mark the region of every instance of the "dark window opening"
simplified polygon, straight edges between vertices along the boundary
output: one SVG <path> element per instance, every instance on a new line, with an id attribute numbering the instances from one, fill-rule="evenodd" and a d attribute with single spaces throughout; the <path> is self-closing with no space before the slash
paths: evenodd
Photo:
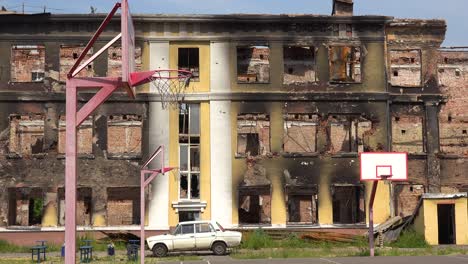
<path id="1" fill-rule="evenodd" d="M 461 72 L 457 70 L 456 72 L 455 70 L 455 73 L 456 77 L 460 77 L 461 76 Z"/>
<path id="2" fill-rule="evenodd" d="M 42 221 L 43 210 L 44 202 L 42 198 L 33 198 L 29 199 L 29 225 L 40 225 Z"/>
<path id="3" fill-rule="evenodd" d="M 314 224 L 318 223 L 318 206 L 317 195 L 309 193 L 310 194 L 302 193 L 289 193 L 287 197 L 288 219 L 288 223 L 303 224 Z"/>
<path id="4" fill-rule="evenodd" d="M 437 204 L 438 230 L 438 240 L 439 244 L 456 244 L 456 238 L 455 233 L 456 235 L 455 216 L 455 204 Z"/>
<path id="5" fill-rule="evenodd" d="M 467 130 L 462 130 L 462 134 L 467 134 Z"/>
<path id="6" fill-rule="evenodd" d="M 179 222 L 191 221 L 195 221 L 200 220 L 200 212 L 198 211 L 179 211 Z"/>
<path id="7" fill-rule="evenodd" d="M 199 61 L 199 49 L 197 48 L 179 48 L 178 51 L 178 66 L 179 70 L 183 70 L 192 72 L 192 76 L 191 80 L 194 81 L 199 81 L 200 74 Z"/>
<path id="8" fill-rule="evenodd" d="M 351 224 L 364 223 L 366 218 L 365 217 L 364 192 L 363 187 L 359 186 L 333 186 L 332 190 L 333 222 L 339 224 Z"/>
<path id="9" fill-rule="evenodd" d="M 271 195 L 260 195 L 252 194 L 250 195 L 243 195 L 239 196 L 239 222 L 242 224 L 267 224 L 271 222 Z"/>
<path id="10" fill-rule="evenodd" d="M 316 81 L 315 60 L 315 48 L 310 46 L 283 46 L 283 56 L 284 66 L 283 83 L 284 85 L 301 86 L 305 86 Z"/>
<path id="11" fill-rule="evenodd" d="M 263 155 L 270 152 L 270 125 L 269 116 L 261 114 L 239 114 L 237 122 L 237 154 L 242 155 L 248 155 L 252 156 Z"/>
<path id="12" fill-rule="evenodd" d="M 77 59 L 78 58 L 78 54 L 77 53 L 73 53 L 73 59 Z"/>
<path id="13" fill-rule="evenodd" d="M 44 195 L 42 189 L 38 188 L 8 188 L 8 203 L 9 207 L 8 214 L 8 224 L 10 225 L 29 226 L 36 225 L 41 225 L 44 211 Z"/>
<path id="14" fill-rule="evenodd" d="M 444 63 L 447 64 L 448 64 L 448 58 L 446 57 L 444 57 Z"/>
<path id="15" fill-rule="evenodd" d="M 240 83 L 268 83 L 270 75 L 270 64 L 269 60 L 270 54 L 270 50 L 268 46 L 245 46 L 243 47 L 237 47 L 237 81 Z"/>
<path id="16" fill-rule="evenodd" d="M 397 71 L 393 71 L 393 76 L 398 77 L 399 76 L 399 72 Z"/>
<path id="17" fill-rule="evenodd" d="M 448 122 L 452 122 L 452 116 L 448 116 Z"/>
<path id="18" fill-rule="evenodd" d="M 402 135 L 403 134 L 406 134 L 406 130 L 401 130 Z"/>

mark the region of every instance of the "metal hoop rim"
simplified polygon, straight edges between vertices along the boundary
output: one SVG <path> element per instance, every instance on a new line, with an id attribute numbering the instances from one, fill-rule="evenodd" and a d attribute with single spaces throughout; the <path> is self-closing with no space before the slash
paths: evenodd
<path id="1" fill-rule="evenodd" d="M 158 69 L 160 70 L 155 70 L 153 76 L 152 74 L 152 78 L 157 79 L 184 79 L 191 78 L 193 74 L 192 73 L 191 71 L 174 69 Z M 157 73 L 163 73 L 165 72 L 172 73 L 177 72 L 178 74 L 178 76 L 162 76 L 159 74 Z"/>

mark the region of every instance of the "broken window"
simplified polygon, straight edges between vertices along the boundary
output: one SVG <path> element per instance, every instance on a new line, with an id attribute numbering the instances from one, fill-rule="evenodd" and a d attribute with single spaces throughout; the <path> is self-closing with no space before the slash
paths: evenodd
<path id="1" fill-rule="evenodd" d="M 315 47 L 288 46 L 283 47 L 284 72 L 283 77 L 283 85 L 294 85 L 303 86 L 312 83 L 316 81 L 315 60 Z"/>
<path id="2" fill-rule="evenodd" d="M 271 200 L 270 185 L 266 185 L 264 186 L 240 186 L 239 189 L 239 208 L 238 206 L 239 222 L 241 224 L 269 224 L 271 221 Z"/>
<path id="3" fill-rule="evenodd" d="M 256 156 L 257 155 L 265 155 L 270 152 L 270 123 L 269 116 L 264 114 L 239 114 L 237 118 L 237 154 L 240 155 Z"/>
<path id="4" fill-rule="evenodd" d="M 191 80 L 194 81 L 199 81 L 200 72 L 199 59 L 199 48 L 179 48 L 178 51 L 178 69 L 192 72 L 192 76 Z"/>
<path id="5" fill-rule="evenodd" d="M 422 153 L 425 151 L 423 141 L 424 143 L 423 130 L 423 118 L 420 116 L 411 116 L 409 115 L 405 116 L 399 115 L 401 116 L 393 116 L 392 121 L 392 150 L 398 152 L 418 153 Z"/>
<path id="6" fill-rule="evenodd" d="M 44 80 L 45 72 L 45 46 L 41 45 L 33 45 L 29 46 L 23 45 L 17 45 L 12 47 L 11 56 L 11 82 L 41 82 Z"/>
<path id="7" fill-rule="evenodd" d="M 391 63 L 390 67 L 391 71 L 391 83 L 393 86 L 412 87 L 421 86 L 421 55 L 420 50 L 390 50 L 390 57 Z"/>
<path id="8" fill-rule="evenodd" d="M 61 45 L 59 54 L 60 58 L 60 73 L 59 80 L 63 82 L 67 81 L 67 75 L 70 70 L 73 66 L 80 55 L 83 51 L 85 47 L 80 45 Z M 94 72 L 93 61 L 88 66 L 83 69 L 80 73 L 75 76 L 77 77 L 94 77 Z M 88 52 L 84 58 L 83 62 L 90 58 L 93 52 L 92 47 Z"/>
<path id="9" fill-rule="evenodd" d="M 92 189 L 88 187 L 79 187 L 77 190 L 77 201 L 76 205 L 77 215 L 76 221 L 77 225 L 86 226 L 90 226 L 92 223 Z M 58 195 L 59 205 L 58 211 L 59 221 L 59 225 L 64 226 L 65 224 L 65 212 L 66 214 L 65 205 L 65 188 L 58 188 Z"/>
<path id="10" fill-rule="evenodd" d="M 179 199 L 200 199 L 200 119 L 200 104 L 182 104 L 179 113 L 179 170 L 180 174 L 179 187 Z"/>
<path id="11" fill-rule="evenodd" d="M 330 71 L 330 81 L 335 82 L 361 82 L 361 48 L 353 46 L 330 46 L 329 49 Z"/>
<path id="12" fill-rule="evenodd" d="M 107 126 L 107 148 L 108 154 L 114 157 L 119 156 L 124 156 L 139 157 L 141 154 L 142 128 L 142 123 L 141 116 L 135 115 L 112 115 L 108 117 Z"/>
<path id="13" fill-rule="evenodd" d="M 93 136 L 93 121 L 92 117 L 83 122 L 77 129 L 77 152 L 81 154 L 92 154 Z M 58 154 L 65 154 L 66 136 L 66 125 L 65 116 L 60 116 L 59 126 L 58 143 Z"/>
<path id="14" fill-rule="evenodd" d="M 112 187 L 107 189 L 107 213 L 108 225 L 112 226 L 125 225 L 133 225 L 140 224 L 140 187 Z"/>
<path id="15" fill-rule="evenodd" d="M 291 153 L 312 153 L 317 151 L 316 144 L 317 131 L 318 123 L 318 116 L 313 114 L 292 114 L 290 113 L 286 115 L 286 119 L 284 124 L 285 132 L 285 136 L 283 140 L 284 151 Z"/>
<path id="16" fill-rule="evenodd" d="M 314 224 L 318 223 L 318 190 L 316 185 L 295 185 L 287 184 L 285 188 L 286 200 L 288 212 L 288 218 L 287 222 L 297 224 Z"/>
<path id="17" fill-rule="evenodd" d="M 424 192 L 424 185 L 398 184 L 400 183 L 394 185 L 395 200 L 396 200 L 395 206 L 396 206 L 395 214 L 402 217 L 409 216 L 413 214 L 420 200 L 421 196 Z"/>
<path id="18" fill-rule="evenodd" d="M 23 157 L 27 157 L 32 155 L 37 154 L 43 153 L 44 149 L 44 118 L 42 114 L 33 114 L 29 115 L 10 115 L 10 129 L 9 152 L 13 154 L 19 155 Z"/>
<path id="19" fill-rule="evenodd" d="M 8 224 L 11 225 L 28 226 L 37 225 L 41 225 L 44 211 L 44 194 L 41 188 L 28 188 L 8 188 L 9 199 L 9 205 Z"/>
<path id="20" fill-rule="evenodd" d="M 345 152 L 359 152 L 368 151 L 369 137 L 371 134 L 372 126 L 372 122 L 360 116 L 346 115 L 333 115 L 328 117 L 329 127 L 330 150 L 332 153 Z"/>
<path id="21" fill-rule="evenodd" d="M 192 221 L 196 221 L 201 220 L 200 217 L 200 212 L 198 211 L 180 211 L 178 212 L 179 218 L 179 222 Z"/>
<path id="22" fill-rule="evenodd" d="M 350 224 L 365 223 L 366 219 L 365 212 L 364 188 L 361 186 L 347 186 L 334 185 L 332 188 L 332 195 L 333 217 L 333 224 Z"/>
<path id="23" fill-rule="evenodd" d="M 113 46 L 115 47 L 109 47 L 108 52 L 108 63 L 107 76 L 112 77 L 121 77 L 122 75 L 122 47 L 118 46 Z M 142 69 L 142 52 L 141 47 L 135 47 L 135 71 L 141 71 Z"/>
<path id="24" fill-rule="evenodd" d="M 237 79 L 238 83 L 268 83 L 270 78 L 270 64 L 269 60 L 270 54 L 270 48 L 267 46 L 257 45 L 259 46 L 243 46 L 237 47 Z"/>

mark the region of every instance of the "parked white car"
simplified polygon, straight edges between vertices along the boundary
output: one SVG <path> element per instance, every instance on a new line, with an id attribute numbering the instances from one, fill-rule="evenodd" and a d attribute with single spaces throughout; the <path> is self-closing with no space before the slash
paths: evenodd
<path id="1" fill-rule="evenodd" d="M 242 235 L 240 232 L 228 231 L 223 228 L 220 224 L 214 221 L 190 221 L 188 222 L 182 222 L 177 225 L 173 234 L 169 234 L 154 236 L 147 238 L 148 247 L 153 251 L 154 256 L 159 257 L 165 257 L 169 251 L 189 251 L 212 250 L 217 255 L 222 255 L 226 254 L 228 248 L 234 247 L 240 245 Z"/>

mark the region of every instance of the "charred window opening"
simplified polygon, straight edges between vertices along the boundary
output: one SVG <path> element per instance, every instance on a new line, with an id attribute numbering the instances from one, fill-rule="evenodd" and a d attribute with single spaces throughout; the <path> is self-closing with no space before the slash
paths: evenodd
<path id="1" fill-rule="evenodd" d="M 90 226 L 92 223 L 92 188 L 88 187 L 79 187 L 77 190 L 77 202 L 76 206 L 77 214 L 76 212 L 77 218 L 77 225 L 86 226 Z M 65 224 L 65 212 L 66 214 L 65 205 L 65 188 L 58 188 L 58 195 L 59 205 L 58 212 L 59 219 L 58 221 L 59 225 L 64 226 Z"/>
<path id="2" fill-rule="evenodd" d="M 330 81 L 335 82 L 348 82 L 357 83 L 361 82 L 361 48 L 353 46 L 330 46 L 329 49 L 330 71 Z"/>
<path id="3" fill-rule="evenodd" d="M 122 47 L 118 46 L 113 46 L 115 47 L 109 47 L 108 52 L 108 58 L 107 65 L 108 63 L 107 75 L 111 77 L 121 77 L 122 75 Z M 135 47 L 135 71 L 141 71 L 142 69 L 142 51 L 141 47 Z"/>
<path id="4" fill-rule="evenodd" d="M 128 114 L 126 115 L 117 115 L 109 116 L 107 122 L 107 152 L 110 157 L 139 157 L 141 154 L 142 128 L 142 121 L 141 116 Z"/>
<path id="5" fill-rule="evenodd" d="M 245 46 L 237 47 L 237 79 L 238 83 L 269 83 L 270 75 L 270 64 L 269 60 L 270 56 L 270 48 L 267 46 L 257 45 L 259 46 Z"/>
<path id="6" fill-rule="evenodd" d="M 35 154 L 40 154 L 44 152 L 44 116 L 41 114 L 33 114 L 29 115 L 10 115 L 10 131 L 9 150 L 10 154 L 14 154 L 23 157 L 29 157 Z"/>
<path id="7" fill-rule="evenodd" d="M 316 81 L 316 72 L 315 67 L 316 63 L 315 58 L 315 48 L 313 47 L 289 46 L 285 46 L 283 49 L 284 72 L 283 77 L 283 85 L 302 86 L 307 85 Z"/>
<path id="8" fill-rule="evenodd" d="M 178 51 L 178 69 L 192 72 L 192 76 L 191 80 L 194 81 L 199 81 L 200 74 L 199 57 L 199 48 L 179 48 Z"/>
<path id="9" fill-rule="evenodd" d="M 293 224 L 314 224 L 318 223 L 318 193 L 316 185 L 305 186 L 290 185 L 286 185 L 285 189 L 287 206 L 288 214 L 288 218 L 287 222 Z"/>
<path id="10" fill-rule="evenodd" d="M 285 136 L 283 140 L 284 151 L 290 153 L 312 153 L 317 151 L 316 140 L 317 142 L 317 130 L 319 122 L 318 115 L 312 114 L 294 114 L 290 113 L 286 115 L 284 127 L 285 131 Z"/>
<path id="11" fill-rule="evenodd" d="M 352 224 L 365 223 L 366 219 L 365 212 L 364 188 L 361 186 L 345 186 L 334 185 L 332 188 L 332 195 L 333 217 L 333 224 Z"/>
<path id="12" fill-rule="evenodd" d="M 183 200 L 188 199 L 200 199 L 200 104 L 182 104 L 179 113 L 179 170 L 180 174 L 179 185 L 179 199 Z"/>
<path id="13" fill-rule="evenodd" d="M 43 82 L 45 75 L 45 46 L 40 45 L 24 46 L 17 45 L 12 47 L 11 56 L 11 82 Z"/>
<path id="14" fill-rule="evenodd" d="M 92 154 L 93 138 L 93 118 L 91 117 L 86 120 L 78 127 L 77 132 L 77 152 L 80 154 Z M 58 143 L 58 154 L 65 154 L 66 138 L 66 125 L 65 116 L 60 116 L 59 126 Z"/>
<path id="15" fill-rule="evenodd" d="M 60 69 L 59 80 L 63 82 L 67 81 L 67 75 L 70 70 L 73 66 L 81 53 L 83 52 L 85 47 L 80 45 L 61 45 L 59 54 L 60 58 Z M 94 77 L 94 72 L 93 61 L 89 64 L 92 67 L 86 67 L 75 76 L 77 77 Z M 91 48 L 85 56 L 84 61 L 88 60 L 93 54 L 93 49 Z"/>
<path id="16" fill-rule="evenodd" d="M 395 214 L 403 217 L 412 215 L 419 202 L 421 196 L 424 192 L 424 186 L 422 185 L 398 184 L 395 184 L 394 190 L 396 203 L 395 204 L 396 208 L 395 209 Z"/>
<path id="17" fill-rule="evenodd" d="M 237 118 L 237 154 L 240 155 L 254 156 L 259 155 L 265 155 L 270 152 L 270 120 L 268 115 L 262 114 L 239 114 Z"/>
<path id="18" fill-rule="evenodd" d="M 391 76 L 391 85 L 395 86 L 410 87 L 416 87 L 421 86 L 421 54 L 420 50 L 390 50 L 390 68 L 393 73 Z"/>
<path id="19" fill-rule="evenodd" d="M 398 152 L 419 153 L 423 153 L 424 151 L 423 122 L 423 118 L 419 116 L 401 115 L 396 118 L 392 118 L 392 150 Z"/>
<path id="20" fill-rule="evenodd" d="M 179 218 L 179 222 L 192 221 L 197 221 L 201 220 L 200 216 L 200 212 L 198 211 L 180 211 L 178 212 Z"/>
<path id="21" fill-rule="evenodd" d="M 9 207 L 8 220 L 8 224 L 14 226 L 26 226 L 41 225 L 44 211 L 44 194 L 41 188 L 28 188 L 8 188 L 8 201 Z"/>
<path id="22" fill-rule="evenodd" d="M 140 224 L 140 187 L 112 187 L 107 189 L 107 213 L 108 225 L 112 226 L 125 225 L 133 225 Z"/>
<path id="23" fill-rule="evenodd" d="M 328 117 L 329 129 L 330 153 L 351 152 L 358 152 L 369 151 L 369 138 L 372 133 L 372 122 L 360 116 L 350 115 L 333 115 Z"/>
<path id="24" fill-rule="evenodd" d="M 271 223 L 271 200 L 270 185 L 266 185 L 264 186 L 239 186 L 239 205 L 238 207 L 239 221 L 240 224 L 267 224 Z"/>

